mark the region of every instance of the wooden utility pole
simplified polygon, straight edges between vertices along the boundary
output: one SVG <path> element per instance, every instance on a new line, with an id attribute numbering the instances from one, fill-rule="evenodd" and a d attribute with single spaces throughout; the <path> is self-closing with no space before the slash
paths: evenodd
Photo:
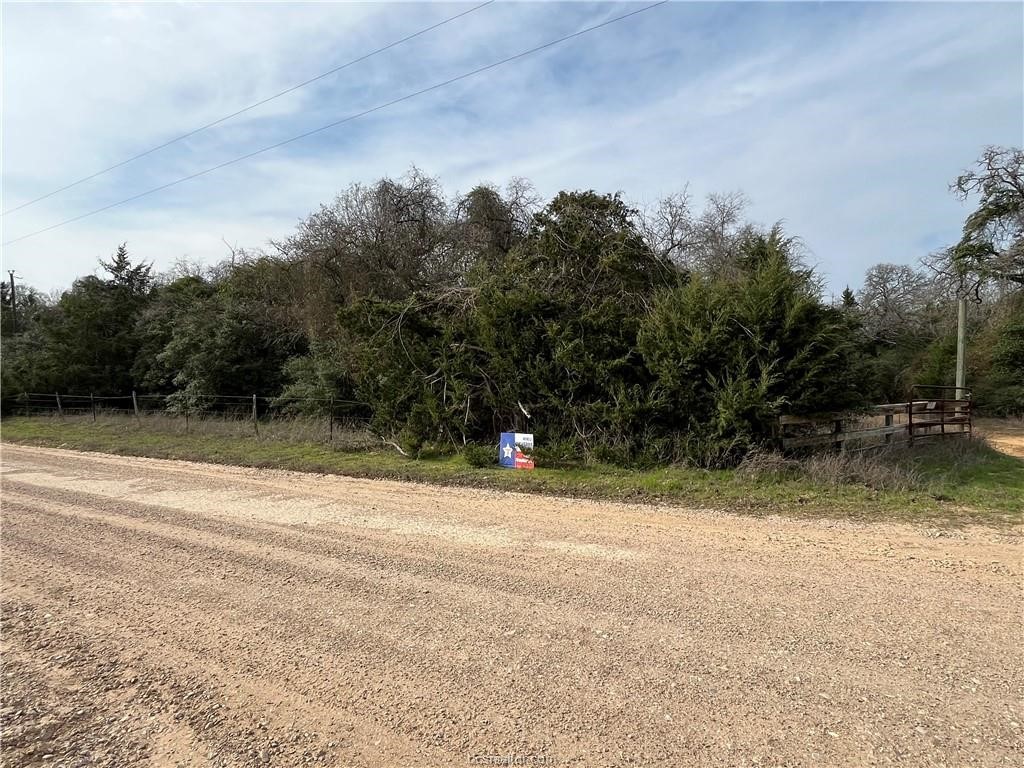
<path id="1" fill-rule="evenodd" d="M 17 334 L 17 317 L 16 298 L 15 275 L 14 270 L 9 270 L 10 290 L 11 313 L 12 321 L 12 334 Z"/>
<path id="2" fill-rule="evenodd" d="M 961 296 L 958 300 L 957 350 L 955 380 L 956 398 L 961 400 L 965 387 L 965 367 L 966 361 L 965 357 L 966 335 L 966 299 Z"/>

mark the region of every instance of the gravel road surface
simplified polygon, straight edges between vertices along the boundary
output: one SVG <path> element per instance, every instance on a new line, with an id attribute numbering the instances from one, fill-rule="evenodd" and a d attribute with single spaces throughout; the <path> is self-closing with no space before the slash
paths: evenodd
<path id="1" fill-rule="evenodd" d="M 12 766 L 390 766 L 525 765 L 647 766 L 1024 765 L 1021 537 L 1019 531 L 949 530 L 736 516 L 674 508 L 647 507 L 81 453 L 4 444 L 2 449 L 3 763 Z"/>
<path id="2" fill-rule="evenodd" d="M 1018 419 L 979 419 L 975 421 L 975 426 L 979 433 L 986 437 L 993 447 L 1009 455 L 1024 459 L 1024 420 Z"/>

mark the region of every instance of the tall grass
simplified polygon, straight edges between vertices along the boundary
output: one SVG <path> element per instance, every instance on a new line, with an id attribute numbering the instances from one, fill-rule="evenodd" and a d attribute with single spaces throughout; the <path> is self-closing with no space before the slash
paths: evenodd
<path id="1" fill-rule="evenodd" d="M 162 411 L 141 411 L 138 419 L 129 412 L 99 410 L 96 415 L 95 424 L 99 426 L 121 428 L 125 430 L 141 429 L 147 432 L 184 435 L 189 434 L 237 438 L 247 437 L 254 439 L 294 443 L 328 443 L 341 450 L 363 450 L 379 447 L 380 441 L 369 432 L 364 421 L 356 419 L 336 418 L 332 430 L 327 417 L 312 417 L 300 415 L 282 415 L 262 416 L 254 423 L 250 416 L 239 414 L 207 414 L 186 416 Z M 66 413 L 63 417 L 55 414 L 45 418 L 55 425 L 63 424 L 86 426 L 94 423 L 91 413 Z"/>
<path id="2" fill-rule="evenodd" d="M 861 486 L 875 490 L 905 492 L 918 491 L 931 492 L 975 467 L 987 466 L 997 454 L 982 436 L 931 441 L 913 446 L 901 443 L 870 451 L 824 452 L 802 457 L 789 457 L 776 452 L 750 452 L 737 469 L 737 476 L 746 479 L 764 480 L 801 479 L 828 486 Z"/>

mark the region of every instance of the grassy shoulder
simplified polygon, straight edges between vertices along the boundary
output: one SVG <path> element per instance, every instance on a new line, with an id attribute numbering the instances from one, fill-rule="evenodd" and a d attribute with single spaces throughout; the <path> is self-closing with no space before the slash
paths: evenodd
<path id="1" fill-rule="evenodd" d="M 53 418 L 5 418 L 0 435 L 8 442 L 118 454 L 292 470 L 372 478 L 393 479 L 612 500 L 710 507 L 745 513 L 950 524 L 1017 525 L 1024 519 L 1024 462 L 981 445 L 968 450 L 924 447 L 891 455 L 885 461 L 898 469 L 901 462 L 914 482 L 880 490 L 884 483 L 863 482 L 858 472 L 809 472 L 790 465 L 757 471 L 707 470 L 681 467 L 635 470 L 604 466 L 520 471 L 470 467 L 461 455 L 418 459 L 406 458 L 393 451 L 340 451 L 323 444 L 242 437 L 153 431 L 130 424 L 63 423 Z"/>

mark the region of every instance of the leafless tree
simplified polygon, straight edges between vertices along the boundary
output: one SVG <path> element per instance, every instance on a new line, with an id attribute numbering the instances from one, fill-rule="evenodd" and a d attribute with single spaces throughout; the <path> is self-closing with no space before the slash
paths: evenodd
<path id="1" fill-rule="evenodd" d="M 877 340 L 891 342 L 908 333 L 934 335 L 941 324 L 948 322 L 947 315 L 941 308 L 948 299 L 941 286 L 926 273 L 907 265 L 887 264 L 878 264 L 867 270 L 863 287 L 857 294 L 858 308 L 866 331 Z"/>
<path id="2" fill-rule="evenodd" d="M 301 222 L 295 235 L 273 245 L 285 258 L 310 266 L 309 277 L 329 285 L 336 299 L 343 303 L 355 296 L 370 295 L 386 299 L 399 299 L 409 294 L 418 286 L 443 278 L 450 261 L 450 244 L 446 234 L 448 207 L 437 180 L 413 168 L 400 179 L 383 179 L 369 186 L 356 183 Z"/>
<path id="3" fill-rule="evenodd" d="M 453 217 L 449 230 L 453 248 L 457 255 L 451 271 L 453 275 L 464 275 L 478 262 L 492 268 L 499 264 L 526 235 L 534 215 L 539 209 L 541 199 L 529 182 L 521 178 L 514 178 L 503 191 L 492 185 L 479 185 L 466 194 L 456 197 L 451 206 Z"/>
<path id="4" fill-rule="evenodd" d="M 670 195 L 640 214 L 639 225 L 645 239 L 654 252 L 670 260 L 681 268 L 700 271 L 712 274 L 721 274 L 735 270 L 742 241 L 756 229 L 743 219 L 748 202 L 741 192 L 708 195 L 704 208 L 698 215 L 694 214 L 688 187 L 680 192 Z"/>
<path id="5" fill-rule="evenodd" d="M 654 206 L 641 211 L 639 219 L 639 226 L 646 241 L 655 253 L 683 267 L 687 267 L 686 260 L 695 239 L 696 226 L 691 208 L 691 199 L 687 187 L 680 192 L 664 197 Z"/>

